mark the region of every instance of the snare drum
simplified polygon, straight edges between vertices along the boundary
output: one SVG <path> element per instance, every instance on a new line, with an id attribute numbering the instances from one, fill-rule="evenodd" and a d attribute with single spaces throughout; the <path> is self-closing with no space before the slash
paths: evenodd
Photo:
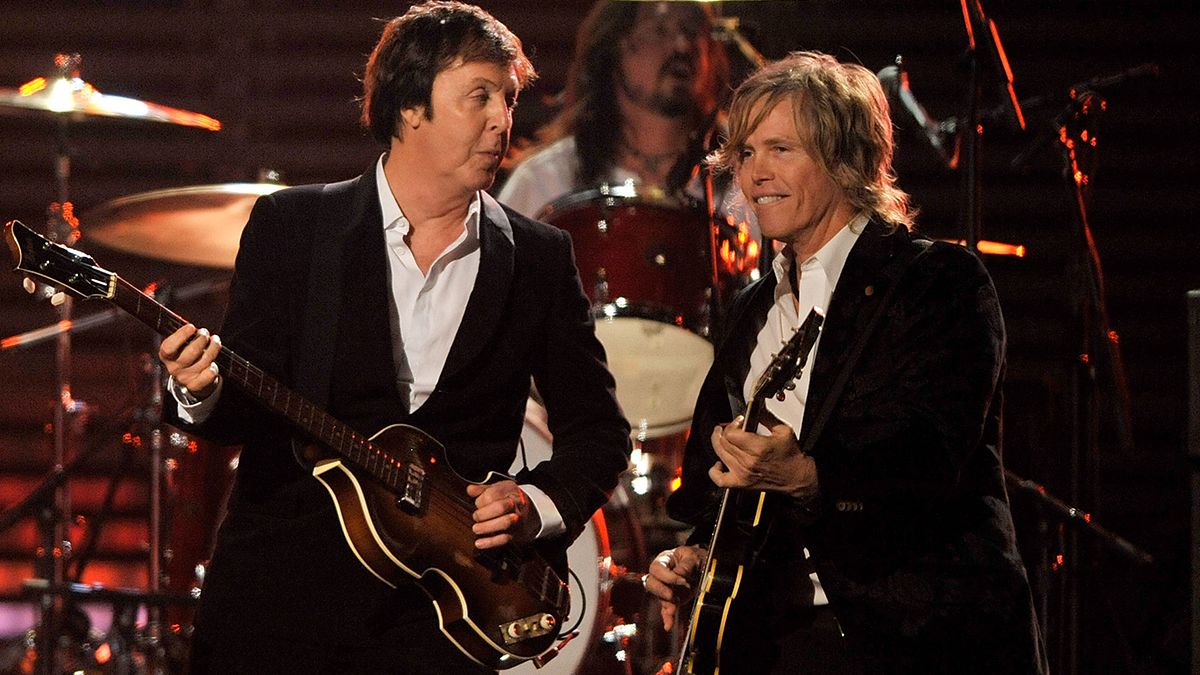
<path id="1" fill-rule="evenodd" d="M 688 426 L 702 381 L 713 359 L 713 346 L 708 340 L 714 290 L 718 281 L 708 217 L 703 209 L 682 207 L 675 202 L 639 195 L 631 184 L 594 189 L 564 197 L 545 207 L 539 218 L 571 233 L 579 275 L 597 316 L 596 334 L 606 349 L 609 367 L 617 383 L 617 396 L 636 433 L 643 439 L 676 433 Z"/>

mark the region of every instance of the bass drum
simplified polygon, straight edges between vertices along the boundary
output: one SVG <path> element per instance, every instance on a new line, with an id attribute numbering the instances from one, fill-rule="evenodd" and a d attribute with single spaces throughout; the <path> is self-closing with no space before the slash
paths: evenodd
<path id="1" fill-rule="evenodd" d="M 633 185 L 606 186 L 566 196 L 547 206 L 538 218 L 568 232 L 572 237 L 579 275 L 596 317 L 596 334 L 604 346 L 623 410 L 641 439 L 676 433 L 688 427 L 701 383 L 713 359 L 713 347 L 708 340 L 718 268 L 713 263 L 709 219 L 704 209 L 684 207 L 673 201 L 639 194 Z"/>
<path id="2" fill-rule="evenodd" d="M 563 631 L 578 631 L 578 636 L 572 640 L 551 660 L 538 670 L 530 661 L 505 672 L 547 675 L 569 675 L 580 673 L 603 675 L 628 673 L 628 664 L 619 661 L 615 652 L 622 647 L 605 642 L 604 636 L 615 621 L 611 600 L 614 577 L 622 568 L 614 562 L 614 554 L 619 562 L 641 559 L 644 555 L 638 524 L 630 510 L 622 486 L 618 487 L 608 505 L 594 514 L 582 533 L 569 548 L 571 614 Z M 532 467 L 551 457 L 552 438 L 545 421 L 545 408 L 530 400 L 521 439 L 524 454 L 520 451 L 509 473 L 514 474 L 526 466 Z"/>

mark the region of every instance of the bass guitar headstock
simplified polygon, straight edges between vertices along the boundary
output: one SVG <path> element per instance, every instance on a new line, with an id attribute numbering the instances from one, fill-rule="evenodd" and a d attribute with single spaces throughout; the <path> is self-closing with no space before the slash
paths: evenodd
<path id="1" fill-rule="evenodd" d="M 115 292 L 116 275 L 98 266 L 92 257 L 80 251 L 50 241 L 18 221 L 13 220 L 4 225 L 4 236 L 14 262 L 14 270 L 26 274 L 26 290 L 32 289 L 30 277 L 35 277 L 47 284 L 80 298 L 93 298 L 110 299 Z"/>

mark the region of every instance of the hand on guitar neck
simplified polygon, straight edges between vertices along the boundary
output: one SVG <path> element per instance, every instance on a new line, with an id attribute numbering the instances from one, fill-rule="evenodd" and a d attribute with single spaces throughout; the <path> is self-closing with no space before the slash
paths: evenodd
<path id="1" fill-rule="evenodd" d="M 188 323 L 161 341 L 159 352 L 159 357 L 168 373 L 176 383 L 197 400 L 203 400 L 215 391 L 219 375 L 215 360 L 221 348 L 220 336 L 211 335 L 207 329 L 197 329 L 195 325 Z"/>
<path id="2" fill-rule="evenodd" d="M 528 544 L 534 540 L 541 528 L 541 520 L 529 497 L 515 481 L 504 480 L 485 485 L 467 484 L 466 493 L 474 502 L 472 531 L 477 535 L 475 546 L 480 549 L 500 548 L 512 544 Z M 222 347 L 220 338 L 189 323 L 162 340 L 159 356 L 167 371 L 190 397 L 203 401 L 215 392 L 219 374 L 216 359 Z"/>
<path id="3" fill-rule="evenodd" d="M 709 477 L 719 488 L 736 488 L 780 492 L 797 499 L 811 499 L 817 495 L 818 485 L 815 461 L 801 452 L 792 428 L 763 409 L 760 413 L 760 423 L 770 429 L 770 436 L 765 436 L 744 430 L 744 418 L 740 416 L 731 423 L 715 427 L 711 438 L 712 446 L 720 459 L 709 471 Z M 690 601 L 708 552 L 701 546 L 681 546 L 660 553 L 651 564 L 645 582 L 646 591 L 660 599 L 664 629 L 669 631 L 674 626 L 678 606 Z"/>
<path id="4" fill-rule="evenodd" d="M 792 427 L 778 420 L 765 407 L 760 414 L 760 423 L 769 429 L 771 435 L 767 436 L 743 430 L 743 420 L 740 416 L 731 423 L 715 427 L 711 437 L 712 446 L 719 459 L 709 470 L 709 477 L 719 488 L 737 488 L 781 492 L 796 499 L 810 499 L 818 493 L 818 482 L 815 462 L 811 457 L 802 453 Z"/>

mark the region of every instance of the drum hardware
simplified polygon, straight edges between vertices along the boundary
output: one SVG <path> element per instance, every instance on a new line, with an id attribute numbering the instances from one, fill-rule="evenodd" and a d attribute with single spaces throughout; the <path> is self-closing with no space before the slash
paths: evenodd
<path id="1" fill-rule="evenodd" d="M 69 625 L 60 627 L 54 647 L 56 651 L 71 654 L 75 663 L 58 662 L 76 672 L 102 672 L 123 675 L 138 672 L 154 673 L 180 670 L 186 655 L 181 636 L 176 632 L 169 633 L 166 639 L 138 631 L 137 621 L 139 610 L 144 609 L 148 613 L 170 606 L 180 605 L 193 606 L 196 600 L 187 595 L 157 592 L 153 593 L 137 589 L 111 588 L 98 584 L 72 583 L 57 585 L 35 578 L 24 583 L 24 594 L 31 598 L 50 596 L 61 599 L 64 605 L 75 609 L 70 615 L 75 617 Z M 112 622 L 106 634 L 89 629 L 87 616 L 77 609 L 81 603 L 102 602 L 112 607 Z M 35 647 L 41 636 L 29 636 L 28 644 Z M 167 669 L 163 658 L 169 658 L 175 666 Z"/>
<path id="2" fill-rule="evenodd" d="M 220 122 L 208 116 L 130 98 L 103 94 L 80 77 L 82 57 L 78 54 L 59 53 L 54 57 L 54 72 L 48 77 L 37 77 L 14 89 L 0 89 L 0 114 L 40 116 L 55 122 L 57 146 L 55 166 L 56 201 L 48 207 L 47 236 L 52 240 L 72 246 L 80 237 L 79 223 L 70 200 L 71 152 L 69 131 L 73 125 L 96 119 L 121 119 L 138 122 L 156 122 L 215 131 L 220 129 Z M 68 431 L 85 407 L 72 396 L 70 378 L 71 347 L 69 329 L 53 333 L 56 341 L 55 365 L 56 391 L 52 427 L 54 435 L 53 464 L 55 474 L 53 506 L 47 510 L 50 517 L 37 519 L 44 530 L 44 542 L 35 562 L 35 573 L 53 589 L 64 583 L 71 550 L 66 519 L 71 510 L 65 483 L 68 446 L 72 440 Z M 46 592 L 40 598 L 41 624 L 37 633 L 38 653 L 37 672 L 56 673 L 54 641 L 59 623 L 57 616 L 63 608 L 62 596 Z M 43 288 L 40 292 L 58 307 L 60 324 L 71 324 L 72 302 L 65 296 Z M 36 286 L 30 292 L 39 292 Z"/>

